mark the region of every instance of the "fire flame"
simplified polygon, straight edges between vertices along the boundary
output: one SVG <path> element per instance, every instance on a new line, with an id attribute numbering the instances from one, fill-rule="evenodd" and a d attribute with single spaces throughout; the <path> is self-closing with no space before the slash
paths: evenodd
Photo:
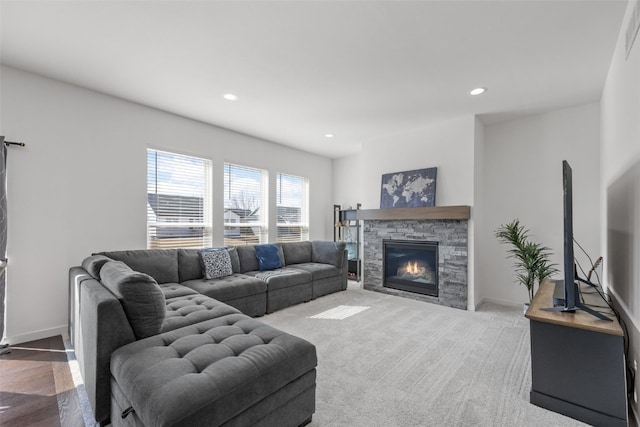
<path id="1" fill-rule="evenodd" d="M 405 269 L 406 272 L 413 275 L 418 274 L 419 270 L 417 261 L 416 261 L 412 263 L 411 262 L 407 262 Z"/>

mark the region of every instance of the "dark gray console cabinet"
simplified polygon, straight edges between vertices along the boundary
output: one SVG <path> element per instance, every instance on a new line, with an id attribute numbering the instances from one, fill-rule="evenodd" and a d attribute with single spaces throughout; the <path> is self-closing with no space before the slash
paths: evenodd
<path id="1" fill-rule="evenodd" d="M 530 322 L 532 384 L 530 395 L 530 402 L 536 405 L 568 416 L 595 426 L 628 426 L 624 350 L 622 329 L 614 316 L 612 322 L 600 320 L 584 312 L 560 313 L 546 311 L 541 308 L 551 307 L 555 283 L 551 281 L 545 281 L 540 287 L 526 314 Z"/>

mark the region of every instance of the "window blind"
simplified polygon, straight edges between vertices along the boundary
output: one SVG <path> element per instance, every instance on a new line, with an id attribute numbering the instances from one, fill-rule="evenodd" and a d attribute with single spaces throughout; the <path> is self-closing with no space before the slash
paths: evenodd
<path id="1" fill-rule="evenodd" d="M 205 159 L 152 149 L 147 149 L 147 247 L 151 249 L 164 248 L 197 248 L 210 247 L 212 243 L 210 182 L 211 178 L 211 162 Z"/>
<path id="2" fill-rule="evenodd" d="M 264 243 L 267 241 L 267 205 L 266 201 L 267 171 L 234 164 L 226 163 L 224 167 L 224 244 L 229 246 Z"/>
<path id="3" fill-rule="evenodd" d="M 307 193 L 308 183 L 307 178 L 278 173 L 276 177 L 276 200 L 277 222 L 277 242 L 287 242 L 308 240 L 308 212 Z"/>

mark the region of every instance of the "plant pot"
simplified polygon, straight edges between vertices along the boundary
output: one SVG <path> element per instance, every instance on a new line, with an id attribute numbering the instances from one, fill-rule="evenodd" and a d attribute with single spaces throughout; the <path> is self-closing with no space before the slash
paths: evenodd
<path id="1" fill-rule="evenodd" d="M 530 304 L 530 303 L 524 303 L 523 306 L 523 314 L 524 316 L 529 308 Z"/>

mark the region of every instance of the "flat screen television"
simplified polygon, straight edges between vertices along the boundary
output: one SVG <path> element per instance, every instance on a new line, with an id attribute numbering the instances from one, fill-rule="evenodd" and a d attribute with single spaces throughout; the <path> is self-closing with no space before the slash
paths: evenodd
<path id="1" fill-rule="evenodd" d="M 593 284 L 578 276 L 574 257 L 573 246 L 573 223 L 572 200 L 572 169 L 567 161 L 563 160 L 562 164 L 563 168 L 563 226 L 564 258 L 563 262 L 564 272 L 564 298 L 563 305 L 547 308 L 544 310 L 563 312 L 574 312 L 577 310 L 582 310 L 591 314 L 603 320 L 612 321 L 609 317 L 590 308 L 582 303 L 580 298 L 578 282 L 582 282 L 593 286 Z"/>

